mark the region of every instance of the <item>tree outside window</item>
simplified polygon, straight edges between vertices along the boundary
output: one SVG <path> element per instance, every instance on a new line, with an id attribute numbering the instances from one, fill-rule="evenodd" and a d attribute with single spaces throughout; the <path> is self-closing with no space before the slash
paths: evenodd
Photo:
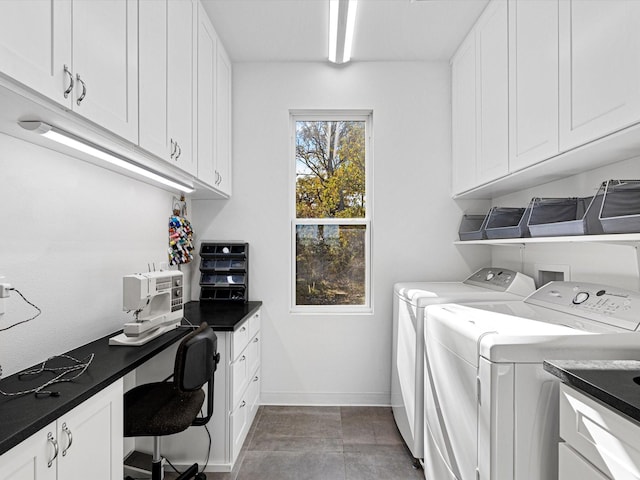
<path id="1" fill-rule="evenodd" d="M 367 117 L 331 119 L 328 115 L 325 119 L 299 117 L 295 116 L 295 218 L 294 222 L 295 254 L 294 268 L 295 290 L 294 306 L 346 306 L 365 307 L 369 305 L 369 216 L 367 210 L 366 168 L 367 162 Z"/>

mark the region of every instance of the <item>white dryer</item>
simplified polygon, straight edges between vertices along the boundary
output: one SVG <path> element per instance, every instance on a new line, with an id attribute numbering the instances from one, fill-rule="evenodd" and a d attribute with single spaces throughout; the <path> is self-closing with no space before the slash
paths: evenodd
<path id="1" fill-rule="evenodd" d="M 558 464 L 558 379 L 543 370 L 543 359 L 637 359 L 640 354 L 640 293 L 607 286 L 570 282 L 550 282 L 521 302 L 459 305 L 438 305 L 428 309 L 425 333 L 426 345 L 425 369 L 427 381 L 425 391 L 425 477 L 431 480 L 557 480 Z"/>
<path id="2" fill-rule="evenodd" d="M 499 268 L 482 268 L 461 282 L 429 282 L 397 283 L 394 287 L 391 401 L 395 421 L 407 445 L 416 459 L 423 458 L 424 431 L 423 408 L 424 379 L 423 368 L 424 342 L 423 323 L 425 307 L 435 304 L 455 302 L 459 303 L 485 301 L 510 300 L 520 300 L 535 290 L 533 279 L 518 272 Z"/>

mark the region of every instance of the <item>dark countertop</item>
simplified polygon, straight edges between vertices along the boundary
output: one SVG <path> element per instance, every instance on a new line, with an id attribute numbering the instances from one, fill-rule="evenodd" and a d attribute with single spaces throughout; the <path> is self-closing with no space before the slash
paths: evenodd
<path id="1" fill-rule="evenodd" d="M 242 321 L 255 313 L 262 305 L 262 301 L 236 302 L 217 302 L 213 301 L 205 302 L 192 301 L 185 304 L 184 309 L 184 317 L 194 324 L 199 324 L 205 321 L 216 331 L 235 331 Z"/>
<path id="2" fill-rule="evenodd" d="M 140 347 L 116 346 L 108 346 L 108 340 L 118 331 L 66 353 L 80 361 L 92 353 L 96 356 L 86 371 L 75 380 L 55 384 L 45 389 L 61 393 L 56 397 L 51 396 L 36 398 L 34 393 L 12 397 L 0 396 L 0 456 L 4 453 L 57 419 L 168 347 L 187 334 L 190 329 L 178 329 L 170 331 Z M 230 331 L 260 308 L 261 302 L 249 302 L 245 304 L 226 304 L 214 303 L 199 307 L 198 302 L 190 302 L 185 305 L 185 317 L 193 324 L 199 324 L 204 319 L 216 331 Z M 16 374 L 0 380 L 0 390 L 7 392 L 16 392 L 38 387 L 55 376 L 49 372 L 21 379 Z M 70 361 L 56 358 L 60 365 L 69 365 Z"/>
<path id="3" fill-rule="evenodd" d="M 640 384 L 633 380 L 640 382 L 640 361 L 630 360 L 602 360 L 588 361 L 550 360 L 544 362 L 544 370 L 554 375 L 567 384 L 601 401 L 606 405 L 635 420 L 640 422 Z"/>

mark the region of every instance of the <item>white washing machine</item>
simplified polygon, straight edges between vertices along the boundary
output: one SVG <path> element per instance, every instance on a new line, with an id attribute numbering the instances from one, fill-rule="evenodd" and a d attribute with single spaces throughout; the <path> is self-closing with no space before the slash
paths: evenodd
<path id="1" fill-rule="evenodd" d="M 558 379 L 543 370 L 543 359 L 637 359 L 640 355 L 640 293 L 607 286 L 570 282 L 550 282 L 521 302 L 457 305 L 439 305 L 428 308 L 426 324 L 425 393 L 425 477 L 430 480 L 555 480 L 558 474 Z"/>
<path id="2" fill-rule="evenodd" d="M 424 430 L 423 409 L 424 378 L 423 369 L 424 342 L 423 327 L 424 310 L 429 305 L 454 302 L 460 303 L 484 301 L 511 300 L 520 300 L 535 290 L 533 279 L 515 271 L 497 268 L 482 268 L 462 282 L 430 282 L 396 283 L 394 288 L 391 401 L 395 421 L 407 445 L 416 459 L 423 459 Z"/>

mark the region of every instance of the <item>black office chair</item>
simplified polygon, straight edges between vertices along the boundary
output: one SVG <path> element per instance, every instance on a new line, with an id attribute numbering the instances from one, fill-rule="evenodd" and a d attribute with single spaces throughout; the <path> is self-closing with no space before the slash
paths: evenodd
<path id="1" fill-rule="evenodd" d="M 213 414 L 214 376 L 220 356 L 217 352 L 217 337 L 207 323 L 202 323 L 197 329 L 188 335 L 181 341 L 176 354 L 174 373 L 164 381 L 140 385 L 125 393 L 124 398 L 124 437 L 153 436 L 154 440 L 152 468 L 152 480 L 159 480 L 163 478 L 163 465 L 160 449 L 160 437 L 185 431 L 190 426 L 205 426 Z M 207 479 L 203 473 L 198 473 L 197 462 L 179 476 L 177 480 L 184 480 L 192 478 L 200 480 Z M 207 412 L 205 417 L 198 417 L 206 395 L 201 387 L 207 383 Z"/>

